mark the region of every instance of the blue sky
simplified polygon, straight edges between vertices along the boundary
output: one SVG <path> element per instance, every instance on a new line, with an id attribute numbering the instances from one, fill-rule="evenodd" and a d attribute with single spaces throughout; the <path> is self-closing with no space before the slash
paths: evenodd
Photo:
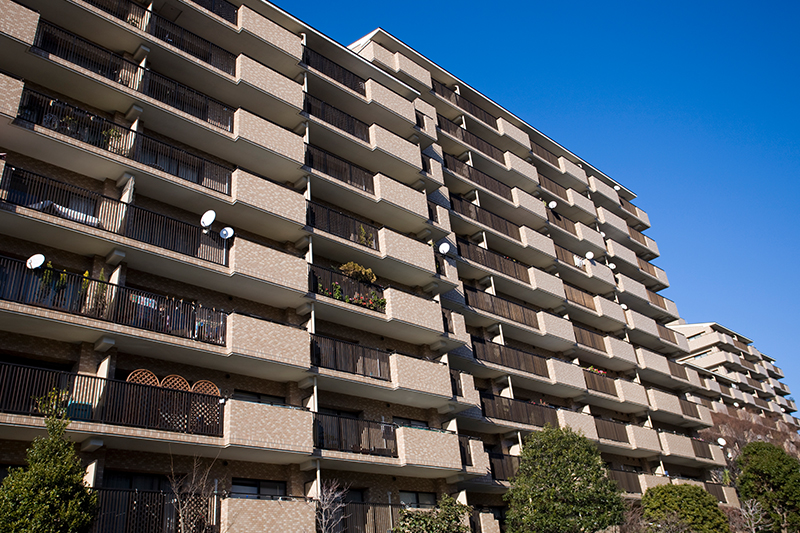
<path id="1" fill-rule="evenodd" d="M 800 363 L 793 340 L 800 330 L 798 313 L 789 304 L 800 300 L 798 218 L 800 166 L 800 35 L 795 22 L 800 19 L 800 2 L 524 2 L 505 0 L 490 2 L 369 2 L 366 11 L 351 3 L 310 1 L 277 3 L 287 11 L 341 43 L 349 44 L 379 26 L 385 29 L 638 194 L 637 204 L 649 213 L 653 228 L 645 232 L 657 241 L 662 257 L 653 262 L 667 271 L 672 286 L 662 293 L 675 301 L 686 321 L 717 321 L 753 339 L 760 350 L 776 358 L 786 375 L 785 381 L 800 399 Z"/>

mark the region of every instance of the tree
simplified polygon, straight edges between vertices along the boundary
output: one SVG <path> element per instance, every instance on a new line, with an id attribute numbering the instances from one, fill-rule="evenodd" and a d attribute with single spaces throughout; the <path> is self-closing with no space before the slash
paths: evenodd
<path id="1" fill-rule="evenodd" d="M 171 492 L 170 496 L 178 518 L 178 524 L 177 533 L 196 533 L 210 530 L 216 522 L 212 502 L 216 491 L 215 486 L 211 479 L 211 472 L 216 460 L 207 460 L 194 456 L 190 467 L 186 473 L 177 473 L 174 463 L 174 458 L 170 455 L 171 468 L 168 477 Z"/>
<path id="2" fill-rule="evenodd" d="M 736 533 L 760 533 L 772 530 L 772 523 L 762 505 L 756 499 L 742 500 L 739 508 L 728 507 L 723 509 L 728 517 L 732 530 Z"/>
<path id="3" fill-rule="evenodd" d="M 737 460 L 741 471 L 737 483 L 740 495 L 743 500 L 754 499 L 759 502 L 769 516 L 773 531 L 785 533 L 800 530 L 800 462 L 775 445 L 764 442 L 752 442 L 743 448 Z"/>
<path id="4" fill-rule="evenodd" d="M 625 506 L 621 494 L 615 483 L 608 478 L 606 468 L 598 450 L 590 440 L 568 428 L 561 429 L 548 426 L 544 430 L 534 433 L 527 438 L 523 447 L 518 474 L 511 479 L 511 487 L 504 497 L 509 505 L 506 521 L 509 533 L 519 533 L 533 531 L 540 533 L 565 533 L 598 531 L 622 523 Z"/>
<path id="5" fill-rule="evenodd" d="M 650 523 L 673 524 L 677 521 L 677 526 L 683 523 L 683 528 L 673 526 L 670 530 L 689 531 L 696 533 L 730 533 L 728 519 L 720 509 L 716 498 L 699 486 L 687 484 L 680 485 L 664 485 L 648 488 L 642 498 L 642 503 L 645 521 Z"/>
<path id="6" fill-rule="evenodd" d="M 462 504 L 447 494 L 439 500 L 437 509 L 425 510 L 401 510 L 398 526 L 394 529 L 394 533 L 469 533 L 470 529 L 467 523 L 468 518 L 472 511 L 472 507 Z"/>
<path id="7" fill-rule="evenodd" d="M 68 392 L 56 390 L 37 400 L 37 409 L 44 415 L 48 437 L 37 437 L 28 449 L 26 459 L 27 467 L 10 469 L 9 474 L 0 486 L 0 531 L 12 531 L 16 533 L 87 533 L 90 529 L 97 509 L 97 496 L 90 491 L 84 482 L 84 469 L 75 451 L 74 445 L 65 438 L 65 432 L 70 421 L 66 416 L 66 401 Z"/>
<path id="8" fill-rule="evenodd" d="M 345 497 L 348 491 L 348 487 L 342 487 L 336 480 L 330 480 L 322 483 L 316 504 L 316 520 L 319 533 L 333 533 L 341 530 L 340 525 L 348 516 L 344 514 L 346 505 L 345 501 Z"/>

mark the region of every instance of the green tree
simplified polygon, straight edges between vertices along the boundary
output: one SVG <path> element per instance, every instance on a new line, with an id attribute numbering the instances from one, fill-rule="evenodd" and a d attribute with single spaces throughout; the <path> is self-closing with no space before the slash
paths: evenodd
<path id="1" fill-rule="evenodd" d="M 720 509 L 716 498 L 699 486 L 687 484 L 679 485 L 662 485 L 647 489 L 642 498 L 642 504 L 645 522 L 653 523 L 670 522 L 668 523 L 683 522 L 692 533 L 731 533 L 727 517 Z"/>
<path id="2" fill-rule="evenodd" d="M 587 438 L 569 428 L 560 429 L 547 426 L 543 431 L 533 433 L 525 441 L 522 452 L 519 471 L 511 481 L 511 487 L 504 497 L 509 505 L 506 521 L 509 533 L 520 533 L 534 531 L 538 533 L 559 533 L 592 532 L 623 523 L 624 501 L 616 484 L 607 477 L 607 470 L 596 446 Z"/>
<path id="3" fill-rule="evenodd" d="M 772 444 L 764 442 L 752 442 L 745 446 L 736 461 L 741 470 L 737 482 L 740 495 L 743 500 L 755 499 L 769 515 L 773 531 L 783 533 L 800 531 L 800 461 L 788 454 L 782 449 Z"/>
<path id="4" fill-rule="evenodd" d="M 472 508 L 459 502 L 448 495 L 444 495 L 440 500 L 436 509 L 426 510 L 401 510 L 400 519 L 398 525 L 393 531 L 397 533 L 469 533 L 470 529 L 466 524 Z"/>
<path id="5" fill-rule="evenodd" d="M 39 411 L 46 416 L 45 420 L 48 436 L 36 438 L 27 451 L 27 467 L 11 469 L 0 487 L 0 530 L 18 533 L 84 533 L 89 531 L 96 512 L 97 498 L 84 484 L 84 470 L 72 444 L 65 437 L 65 431 L 70 421 L 65 415 L 65 392 L 56 390 L 38 400 Z"/>

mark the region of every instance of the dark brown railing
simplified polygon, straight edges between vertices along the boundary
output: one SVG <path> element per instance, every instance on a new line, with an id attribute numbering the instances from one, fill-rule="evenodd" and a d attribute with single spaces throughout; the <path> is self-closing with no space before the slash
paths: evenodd
<path id="1" fill-rule="evenodd" d="M 398 457 L 396 434 L 396 426 L 392 424 L 320 413 L 314 413 L 314 444 L 317 448 L 347 452 L 393 457 Z"/>
<path id="2" fill-rule="evenodd" d="M 374 378 L 391 382 L 389 358 L 390 354 L 385 351 L 335 339 L 319 335 L 311 335 L 311 359 L 312 365 Z"/>
<path id="3" fill-rule="evenodd" d="M 367 170 L 350 162 L 312 145 L 307 145 L 305 159 L 305 163 L 308 167 L 319 171 L 338 180 L 374 195 L 374 174 Z"/>
<path id="4" fill-rule="evenodd" d="M 696 457 L 701 458 L 712 459 L 713 457 L 709 444 L 709 443 L 695 439 L 691 439 L 693 450 Z"/>
<path id="5" fill-rule="evenodd" d="M 617 393 L 615 381 L 607 376 L 598 373 L 590 370 L 584 369 L 584 377 L 586 385 L 588 389 L 611 395 L 616 397 Z"/>
<path id="6" fill-rule="evenodd" d="M 314 202 L 308 202 L 307 213 L 307 225 L 369 248 L 379 250 L 378 227 L 362 221 L 338 211 Z"/>
<path id="7" fill-rule="evenodd" d="M 622 208 L 632 214 L 636 216 L 638 216 L 638 210 L 635 205 L 630 202 L 624 198 L 620 197 L 620 203 Z"/>
<path id="8" fill-rule="evenodd" d="M 362 96 L 366 95 L 365 80 L 359 76 L 319 53 L 304 46 L 303 61 L 306 65 L 356 92 Z"/>
<path id="9" fill-rule="evenodd" d="M 559 427 L 558 417 L 556 409 L 541 405 L 537 405 L 526 401 L 513 399 L 481 393 L 481 400 L 483 415 L 490 418 L 495 418 L 539 427 L 543 427 L 548 424 L 554 427 Z"/>
<path id="10" fill-rule="evenodd" d="M 745 379 L 748 384 L 752 387 L 761 390 L 761 383 L 754 379 L 748 376 L 745 376 Z"/>
<path id="11" fill-rule="evenodd" d="M 664 297 L 648 289 L 645 289 L 647 293 L 650 303 L 662 309 L 667 309 L 666 301 Z"/>
<path id="12" fill-rule="evenodd" d="M 497 130 L 497 118 L 483 109 L 436 80 L 432 80 L 433 92 L 439 96 L 472 115 L 493 128 Z"/>
<path id="13" fill-rule="evenodd" d="M 628 493 L 638 494 L 642 494 L 641 484 L 640 483 L 638 474 L 632 472 L 608 469 L 608 475 L 609 479 L 616 481 L 619 488 Z"/>
<path id="14" fill-rule="evenodd" d="M 712 401 L 707 398 L 701 397 L 697 397 L 697 399 L 700 403 L 700 405 L 702 405 L 709 409 L 713 409 L 713 405 Z"/>
<path id="15" fill-rule="evenodd" d="M 547 363 L 547 358 L 536 354 L 520 350 L 475 337 L 472 337 L 473 352 L 476 359 L 527 372 L 543 377 L 548 378 L 549 374 Z"/>
<path id="16" fill-rule="evenodd" d="M 754 397 L 754 403 L 759 407 L 763 409 L 768 409 L 769 407 L 768 402 L 760 398 L 756 397 L 755 399 Z"/>
<path id="17" fill-rule="evenodd" d="M 575 260 L 576 254 L 559 245 L 554 243 L 555 250 L 557 259 L 562 262 L 569 265 L 580 269 L 581 270 L 586 271 L 587 269 L 585 263 L 581 262 L 577 265 Z"/>
<path id="18" fill-rule="evenodd" d="M 532 141 L 531 144 L 531 151 L 536 155 L 548 162 L 556 168 L 560 169 L 559 158 L 554 154 L 545 148 L 538 144 Z"/>
<path id="19" fill-rule="evenodd" d="M 656 267 L 650 263 L 638 257 L 637 258 L 638 263 L 640 270 L 641 270 L 654 277 L 658 277 Z"/>
<path id="20" fill-rule="evenodd" d="M 704 482 L 704 486 L 707 492 L 708 492 L 713 496 L 721 503 L 727 503 L 727 499 L 724 492 L 724 488 L 721 484 L 706 482 Z"/>
<path id="21" fill-rule="evenodd" d="M 355 502 L 346 502 L 340 512 L 342 519 L 335 529 L 336 533 L 387 533 L 397 526 L 400 520 L 400 511 L 404 509 L 404 505 Z"/>
<path id="22" fill-rule="evenodd" d="M 454 327 L 452 315 L 452 311 L 449 309 L 442 308 L 443 327 L 445 332 L 452 334 L 454 333 Z"/>
<path id="23" fill-rule="evenodd" d="M 450 375 L 451 389 L 454 398 L 464 397 L 463 388 L 461 378 L 461 372 L 455 369 L 451 368 L 449 372 Z"/>
<path id="24" fill-rule="evenodd" d="M 96 377 L 12 364 L 0 363 L 0 412 L 40 416 L 36 400 L 57 388 L 60 392 L 58 396 L 59 405 L 70 419 L 82 421 L 159 430 L 181 433 L 212 436 L 223 436 L 223 405 L 221 397 Z"/>
<path id="25" fill-rule="evenodd" d="M 385 312 L 386 303 L 383 293 L 383 288 L 377 285 L 360 282 L 343 274 L 317 265 L 309 265 L 309 288 L 310 292 L 326 296 L 355 305 L 383 313 Z"/>
<path id="26" fill-rule="evenodd" d="M 647 239 L 644 234 L 638 231 L 631 227 L 628 227 L 630 237 L 635 241 L 643 245 L 644 246 L 648 246 Z"/>
<path id="27" fill-rule="evenodd" d="M 606 352 L 605 337 L 592 331 L 573 325 L 573 328 L 577 344 L 585 346 L 604 352 Z"/>
<path id="28" fill-rule="evenodd" d="M 500 163 L 505 165 L 505 157 L 504 152 L 487 141 L 463 128 L 441 115 L 438 115 L 439 128 L 446 133 L 454 137 Z"/>
<path id="29" fill-rule="evenodd" d="M 137 532 L 160 533 L 181 533 L 179 515 L 176 507 L 177 499 L 176 494 L 168 492 L 101 488 L 91 489 L 98 495 L 98 506 L 91 533 L 129 533 Z M 200 518 L 191 528 L 191 533 L 217 533 L 219 529 L 218 523 L 219 495 L 212 496 L 180 494 L 181 502 L 192 507 L 194 515 Z"/>
<path id="30" fill-rule="evenodd" d="M 728 386 L 721 383 L 719 383 L 719 386 L 722 393 L 728 396 L 732 396 L 732 392 L 731 387 Z"/>
<path id="31" fill-rule="evenodd" d="M 129 0 L 86 0 L 86 2 L 127 23 L 189 54 L 230 75 L 236 75 L 236 56 L 191 32 L 184 29 L 176 24 Z"/>
<path id="32" fill-rule="evenodd" d="M 749 370 L 754 371 L 755 371 L 755 365 L 752 363 L 742 358 L 740 361 L 742 365 L 743 366 Z M 738 341 L 734 341 L 734 343 L 736 342 Z"/>
<path id="33" fill-rule="evenodd" d="M 306 93 L 304 103 L 304 111 L 309 115 L 319 119 L 366 142 L 370 141 L 369 125 L 311 95 Z"/>
<path id="34" fill-rule="evenodd" d="M 700 416 L 697 404 L 688 401 L 683 399 L 679 399 L 680 404 L 682 413 L 686 416 L 699 419 Z"/>
<path id="35" fill-rule="evenodd" d="M 745 352 L 749 352 L 749 348 L 747 344 L 737 339 L 733 339 L 733 343 L 736 347 Z"/>
<path id="36" fill-rule="evenodd" d="M 595 424 L 598 435 L 599 438 L 611 440 L 617 442 L 629 443 L 626 425 L 623 423 L 610 420 L 595 418 Z"/>
<path id="37" fill-rule="evenodd" d="M 471 457 L 470 440 L 471 440 L 468 436 L 460 435 L 458 436 L 459 444 L 459 448 L 461 457 L 462 465 L 467 466 L 473 466 L 472 455 Z"/>
<path id="38" fill-rule="evenodd" d="M 663 340 L 665 340 L 674 344 L 677 344 L 677 340 L 676 337 L 675 332 L 661 324 L 656 323 L 657 329 L 659 336 Z"/>
<path id="39" fill-rule="evenodd" d="M 229 241 L 222 239 L 218 232 L 210 231 L 204 232 L 199 225 L 194 225 L 108 197 L 80 187 L 58 181 L 21 169 L 6 165 L 0 183 L 0 205 L 4 204 L 24 207 L 57 216 L 92 227 L 105 230 L 162 248 L 223 265 L 227 265 Z"/>
<path id="40" fill-rule="evenodd" d="M 538 329 L 539 328 L 538 321 L 537 312 L 530 308 L 512 301 L 477 290 L 471 287 L 465 286 L 464 291 L 466 302 L 468 306 L 474 307 L 494 314 Z"/>
<path id="41" fill-rule="evenodd" d="M 230 186 L 233 169 L 178 148 L 137 131 L 130 129 L 46 95 L 26 88 L 22 94 L 17 120 L 38 125 L 101 149 L 165 172 L 182 179 L 225 194 L 230 194 Z"/>
<path id="42" fill-rule="evenodd" d="M 224 0 L 190 0 L 198 5 L 219 16 L 232 24 L 236 25 L 238 17 L 238 8 L 233 4 Z"/>
<path id="43" fill-rule="evenodd" d="M 587 292 L 565 283 L 564 287 L 566 299 L 571 302 L 576 303 L 584 307 L 592 310 L 596 310 L 594 296 Z"/>
<path id="44" fill-rule="evenodd" d="M 541 187 L 564 200 L 568 200 L 567 189 L 546 176 L 539 174 L 539 182 Z"/>
<path id="45" fill-rule="evenodd" d="M 548 208 L 546 210 L 547 219 L 549 223 L 562 229 L 573 235 L 577 235 L 577 231 L 575 223 L 569 219 L 563 216 Z"/>
<path id="46" fill-rule="evenodd" d="M 103 77 L 130 88 L 229 132 L 233 131 L 234 109 L 191 88 L 136 64 L 73 34 L 44 21 L 40 21 L 34 45 L 37 52 L 52 54 L 89 70 Z"/>
<path id="47" fill-rule="evenodd" d="M 428 216 L 429 220 L 437 224 L 439 221 L 437 206 L 438 205 L 428 200 L 427 204 L 428 208 Z"/>
<path id="48" fill-rule="evenodd" d="M 513 200 L 512 188 L 492 177 L 459 160 L 455 157 L 449 154 L 444 154 L 444 163 L 445 168 L 458 175 L 512 202 Z"/>
<path id="49" fill-rule="evenodd" d="M 520 458 L 516 456 L 502 454 L 490 453 L 489 456 L 492 478 L 498 481 L 508 481 L 518 472 L 520 464 Z"/>
<path id="50" fill-rule="evenodd" d="M 0 299 L 79 315 L 137 328 L 218 345 L 226 345 L 226 316 L 224 312 L 206 308 L 191 302 L 134 289 L 47 267 L 29 270 L 23 261 L 0 256 Z"/>
<path id="51" fill-rule="evenodd" d="M 676 377 L 681 379 L 688 380 L 688 376 L 687 371 L 685 366 L 674 361 L 668 359 L 668 363 L 670 374 L 674 377 Z"/>
<path id="52" fill-rule="evenodd" d="M 469 218 L 494 229 L 503 234 L 516 240 L 520 240 L 520 231 L 519 226 L 506 219 L 457 196 L 450 196 L 451 204 L 454 211 Z"/>
<path id="53" fill-rule="evenodd" d="M 526 264 L 520 263 L 494 251 L 478 246 L 462 239 L 457 239 L 457 243 L 459 254 L 465 259 L 473 261 L 490 269 L 514 278 L 526 283 L 530 283 L 529 268 Z"/>

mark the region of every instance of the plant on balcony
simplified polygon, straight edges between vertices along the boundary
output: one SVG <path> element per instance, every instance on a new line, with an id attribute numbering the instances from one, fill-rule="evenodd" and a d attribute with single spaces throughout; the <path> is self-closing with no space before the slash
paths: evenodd
<path id="1" fill-rule="evenodd" d="M 88 533 L 91 529 L 97 506 L 97 495 L 92 493 L 84 483 L 84 469 L 76 453 L 74 444 L 66 439 L 65 432 L 70 421 L 66 416 L 66 408 L 69 397 L 69 392 L 56 389 L 37 401 L 37 408 L 44 416 L 48 437 L 37 437 L 28 449 L 26 459 L 27 467 L 10 469 L 9 473 L 0 486 L 0 531 L 11 531 L 19 533 Z"/>
<path id="2" fill-rule="evenodd" d="M 366 268 L 357 263 L 351 261 L 339 266 L 339 270 L 344 274 L 352 278 L 365 283 L 375 283 L 377 277 L 374 273 L 371 268 Z"/>
<path id="3" fill-rule="evenodd" d="M 426 510 L 413 510 L 405 509 L 400 512 L 400 520 L 393 533 L 470 533 L 470 528 L 465 524 L 472 511 L 472 507 L 463 504 L 448 495 L 444 495 L 439 501 L 436 509 Z"/>
<path id="4" fill-rule="evenodd" d="M 604 370 L 596 368 L 593 366 L 589 366 L 586 370 L 600 375 L 604 375 L 608 373 Z"/>
<path id="5" fill-rule="evenodd" d="M 358 243 L 365 246 L 370 247 L 374 247 L 374 232 L 366 230 L 363 224 L 360 225 L 358 239 Z"/>
<path id="6" fill-rule="evenodd" d="M 716 498 L 699 486 L 688 484 L 674 485 L 670 484 L 647 488 L 642 498 L 645 520 L 655 525 L 658 531 L 658 525 L 663 523 L 670 524 L 677 522 L 685 524 L 685 531 L 690 531 L 694 533 L 731 533 L 727 517 L 720 509 Z"/>

